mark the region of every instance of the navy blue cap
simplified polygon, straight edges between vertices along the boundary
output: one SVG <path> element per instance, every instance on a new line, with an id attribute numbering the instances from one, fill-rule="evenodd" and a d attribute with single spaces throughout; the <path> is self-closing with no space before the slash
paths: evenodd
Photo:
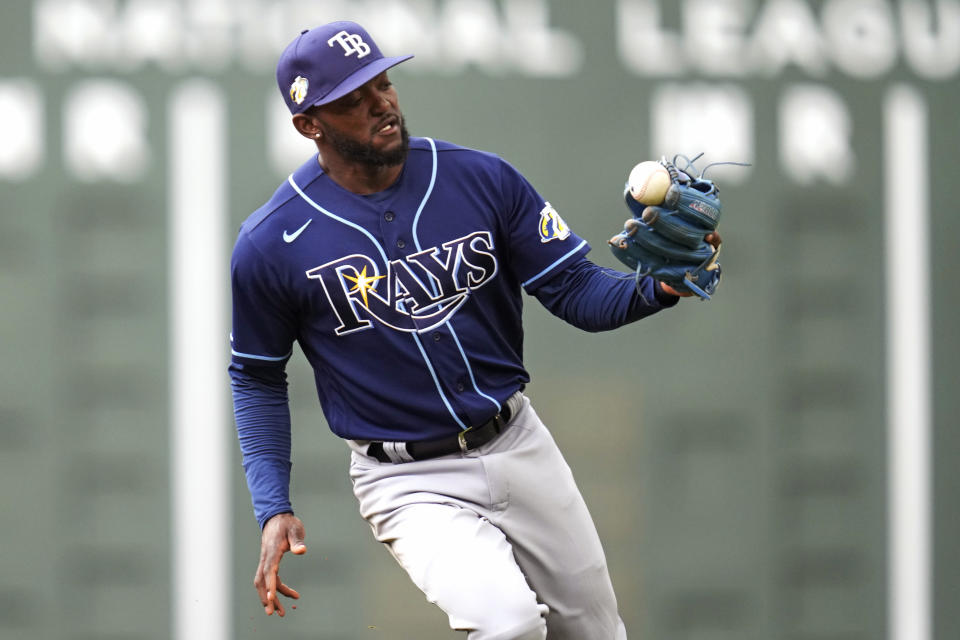
<path id="1" fill-rule="evenodd" d="M 414 56 L 384 57 L 374 41 L 363 27 L 354 22 L 342 21 L 326 24 L 316 28 L 303 31 L 282 53 L 278 62 L 276 75 L 279 88 L 291 113 L 301 113 L 310 107 L 329 103 L 356 89 L 386 70 Z"/>

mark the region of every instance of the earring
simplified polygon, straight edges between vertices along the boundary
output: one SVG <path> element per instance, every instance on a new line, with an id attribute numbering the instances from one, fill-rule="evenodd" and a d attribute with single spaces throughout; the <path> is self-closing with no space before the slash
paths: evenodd
<path id="1" fill-rule="evenodd" d="M 314 137 L 316 138 L 320 138 L 321 136 L 322 135 L 318 132 L 316 132 Z"/>

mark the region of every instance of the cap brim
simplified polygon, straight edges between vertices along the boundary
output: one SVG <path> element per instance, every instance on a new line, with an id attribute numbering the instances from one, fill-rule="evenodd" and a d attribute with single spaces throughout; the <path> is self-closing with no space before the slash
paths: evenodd
<path id="1" fill-rule="evenodd" d="M 374 61 L 362 68 L 357 70 L 324 96 L 308 106 L 319 106 L 333 102 L 365 84 L 383 72 L 413 57 L 413 54 L 404 56 L 386 57 Z"/>

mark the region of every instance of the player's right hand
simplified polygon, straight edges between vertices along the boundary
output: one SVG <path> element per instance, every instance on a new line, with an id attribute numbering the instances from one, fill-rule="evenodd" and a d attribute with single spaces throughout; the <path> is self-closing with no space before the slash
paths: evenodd
<path id="1" fill-rule="evenodd" d="M 297 555 L 305 554 L 307 549 L 304 543 L 305 529 L 301 520 L 291 513 L 282 513 L 269 518 L 262 531 L 260 560 L 255 575 L 254 584 L 266 614 L 271 615 L 276 611 L 282 618 L 285 614 L 285 610 L 278 597 L 278 593 L 297 600 L 300 596 L 298 592 L 281 581 L 279 574 L 279 565 L 283 554 L 289 551 Z"/>

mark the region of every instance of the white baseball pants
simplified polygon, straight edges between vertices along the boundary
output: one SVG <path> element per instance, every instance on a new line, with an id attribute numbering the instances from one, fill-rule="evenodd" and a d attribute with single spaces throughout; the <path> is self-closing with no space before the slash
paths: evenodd
<path id="1" fill-rule="evenodd" d="M 451 629 L 467 632 L 471 640 L 626 640 L 598 534 L 570 470 L 549 432 L 524 396 L 521 409 L 502 436 L 473 452 L 399 464 L 383 463 L 365 455 L 363 443 L 349 442 L 353 450 L 350 473 L 362 516 L 368 521 L 377 540 L 383 543 L 430 601 L 447 613 Z"/>

